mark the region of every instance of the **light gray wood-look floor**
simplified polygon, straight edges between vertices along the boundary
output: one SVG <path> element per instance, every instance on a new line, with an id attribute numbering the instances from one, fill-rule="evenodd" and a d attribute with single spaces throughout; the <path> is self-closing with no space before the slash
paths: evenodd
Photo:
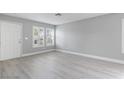
<path id="1" fill-rule="evenodd" d="M 118 64 L 105 61 L 97 60 L 89 58 L 74 55 L 58 52 L 51 52 L 47 53 L 36 55 L 20 58 L 5 61 L 1 61 L 0 64 L 0 78 L 5 79 L 9 78 L 10 79 L 16 79 L 20 78 L 25 79 L 84 79 L 113 79 L 124 78 L 124 64 Z"/>

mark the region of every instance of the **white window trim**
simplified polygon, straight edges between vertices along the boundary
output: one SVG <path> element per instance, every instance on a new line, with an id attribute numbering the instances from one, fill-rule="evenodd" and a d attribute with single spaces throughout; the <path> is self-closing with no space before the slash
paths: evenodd
<path id="1" fill-rule="evenodd" d="M 122 46 L 121 53 L 123 53 L 124 55 L 124 19 L 122 19 Z"/>
<path id="2" fill-rule="evenodd" d="M 38 48 L 39 47 L 44 48 L 45 46 L 45 28 L 43 27 L 37 26 L 33 26 L 32 31 L 32 47 L 34 48 Z M 42 45 L 35 45 L 34 42 L 35 38 L 34 40 L 34 34 L 33 30 L 34 32 L 34 28 L 43 29 L 44 33 L 44 44 Z"/>
<path id="3" fill-rule="evenodd" d="M 53 38 L 53 44 L 48 45 L 47 42 L 47 36 L 44 37 L 46 37 L 45 44 L 46 42 L 46 47 L 50 47 L 55 45 L 55 32 L 53 28 L 46 28 L 46 33 L 47 35 L 47 30 L 53 30 L 53 35 L 54 33 Z"/>

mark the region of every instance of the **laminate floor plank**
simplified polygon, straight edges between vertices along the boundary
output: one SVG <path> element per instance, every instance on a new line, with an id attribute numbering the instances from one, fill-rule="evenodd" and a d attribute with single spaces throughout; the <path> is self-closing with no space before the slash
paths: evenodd
<path id="1" fill-rule="evenodd" d="M 80 56 L 64 53 L 54 51 L 56 52 L 52 52 L 46 53 L 30 56 L 19 58 L 9 60 L 0 62 L 0 78 L 3 79 L 123 79 L 124 77 L 124 64 L 121 64 L 110 62 L 99 60 L 94 59 Z"/>

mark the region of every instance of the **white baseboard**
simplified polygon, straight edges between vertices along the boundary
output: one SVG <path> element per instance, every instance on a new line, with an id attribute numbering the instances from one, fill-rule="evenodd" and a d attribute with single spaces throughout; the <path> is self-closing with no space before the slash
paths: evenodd
<path id="1" fill-rule="evenodd" d="M 67 53 L 81 56 L 86 57 L 97 59 L 111 62 L 117 63 L 124 64 L 124 60 L 121 60 L 110 58 L 98 56 L 86 54 L 74 52 L 66 50 L 56 49 L 56 51 Z"/>
<path id="2" fill-rule="evenodd" d="M 54 51 L 57 49 L 47 49 L 49 50 L 45 50 L 38 52 L 31 53 L 25 54 L 23 54 L 22 57 L 34 55 L 44 53 Z"/>
<path id="3" fill-rule="evenodd" d="M 67 53 L 81 56 L 91 58 L 97 59 L 101 60 L 106 61 L 117 63 L 124 64 L 124 60 L 120 60 L 106 57 L 104 57 L 93 55 L 81 53 L 69 51 L 68 50 L 56 49 L 48 49 L 50 50 L 45 50 L 38 52 L 31 53 L 25 54 L 22 55 L 22 57 L 34 55 L 44 53 L 53 51 L 57 51 Z"/>

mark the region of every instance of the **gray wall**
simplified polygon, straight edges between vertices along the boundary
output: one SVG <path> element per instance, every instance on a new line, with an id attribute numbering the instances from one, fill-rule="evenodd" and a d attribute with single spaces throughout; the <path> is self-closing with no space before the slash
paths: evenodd
<path id="1" fill-rule="evenodd" d="M 110 14 L 102 16 L 101 16 L 88 19 L 75 22 L 70 23 L 57 26 L 56 31 L 56 48 L 61 49 L 63 49 L 76 52 L 99 56 L 112 58 L 117 59 L 124 60 L 124 54 L 121 53 L 121 31 L 122 33 L 121 21 L 124 17 L 124 14 Z"/>
<path id="2" fill-rule="evenodd" d="M 12 17 L 1 14 L 0 15 L 0 20 L 5 20 L 10 21 L 19 22 L 23 24 L 23 54 L 31 53 L 36 52 L 38 52 L 46 49 L 39 48 L 33 48 L 32 45 L 32 26 L 37 25 L 35 26 L 40 26 L 54 28 L 55 30 L 55 26 L 53 25 L 48 24 L 44 23 L 37 22 L 29 20 L 22 19 L 20 18 Z M 48 47 L 47 49 L 51 49 L 56 47 Z M 25 36 L 26 37 L 30 38 L 27 40 L 25 40 Z"/>

